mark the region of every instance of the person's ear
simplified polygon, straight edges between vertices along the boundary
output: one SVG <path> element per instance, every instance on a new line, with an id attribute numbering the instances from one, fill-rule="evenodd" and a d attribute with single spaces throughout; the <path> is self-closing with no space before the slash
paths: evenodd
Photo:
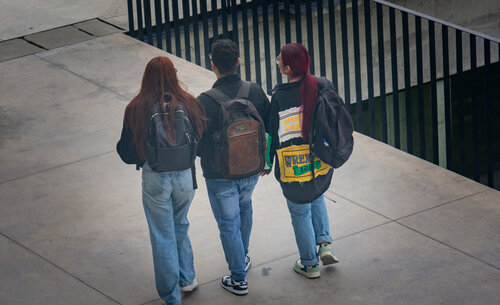
<path id="1" fill-rule="evenodd" d="M 214 70 L 214 73 L 217 69 L 217 68 L 212 60 L 210 62 L 211 64 L 211 68 L 213 72 Z"/>
<path id="2" fill-rule="evenodd" d="M 238 57 L 236 65 L 238 67 L 240 64 L 240 58 Z"/>

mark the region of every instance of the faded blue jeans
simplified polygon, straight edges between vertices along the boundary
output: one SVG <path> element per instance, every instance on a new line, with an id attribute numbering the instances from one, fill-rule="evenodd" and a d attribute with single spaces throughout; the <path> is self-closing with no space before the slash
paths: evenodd
<path id="1" fill-rule="evenodd" d="M 252 226 L 252 201 L 251 197 L 259 176 L 258 174 L 248 178 L 234 180 L 222 179 L 206 179 L 207 189 L 212 210 L 220 232 L 220 236 L 226 260 L 233 280 L 238 281 L 246 280 L 245 263 L 245 258 L 248 253 L 249 242 Z"/>
<path id="2" fill-rule="evenodd" d="M 156 285 L 159 296 L 168 304 L 181 304 L 180 286 L 186 286 L 192 283 L 195 277 L 192 248 L 188 234 L 189 223 L 187 215 L 194 193 L 191 169 L 180 171 L 156 173 L 151 170 L 146 162 L 142 171 L 143 204 L 148 223 L 153 255 Z"/>
<path id="3" fill-rule="evenodd" d="M 329 221 L 323 194 L 315 200 L 310 203 L 302 204 L 295 203 L 287 199 L 287 203 L 290 214 L 301 261 L 303 265 L 310 266 L 315 266 L 318 262 L 318 254 L 316 249 L 316 245 L 326 242 L 331 244 L 332 240 L 330 235 L 329 226 Z"/>

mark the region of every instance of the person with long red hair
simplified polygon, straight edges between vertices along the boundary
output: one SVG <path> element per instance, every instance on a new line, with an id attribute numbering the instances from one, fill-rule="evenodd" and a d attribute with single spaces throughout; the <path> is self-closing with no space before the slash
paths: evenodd
<path id="1" fill-rule="evenodd" d="M 165 127 L 166 139 L 175 142 L 174 123 L 174 111 L 165 111 L 165 104 L 169 105 L 170 109 L 185 109 L 189 119 L 198 138 L 200 139 L 206 127 L 206 118 L 202 107 L 195 97 L 188 92 L 183 84 L 177 79 L 177 72 L 171 60 L 163 55 L 150 60 L 146 66 L 143 76 L 140 90 L 127 106 L 125 110 L 123 126 L 121 137 L 117 145 L 117 150 L 124 163 L 135 164 L 137 169 L 142 168 L 142 197 L 145 213 L 148 223 L 153 255 L 156 285 L 159 296 L 168 304 L 181 304 L 181 291 L 186 292 L 191 291 L 198 285 L 195 276 L 192 247 L 188 234 L 189 222 L 187 218 L 187 213 L 193 198 L 196 186 L 194 170 L 194 162 L 189 169 L 177 171 L 156 172 L 152 170 L 147 161 L 146 150 L 147 124 L 151 110 L 156 106 L 162 107 L 162 120 Z"/>
<path id="2" fill-rule="evenodd" d="M 325 266 L 338 262 L 330 247 L 332 240 L 330 234 L 328 217 L 323 193 L 327 190 L 331 182 L 333 170 L 329 165 L 311 155 L 308 142 L 314 108 L 318 97 L 317 88 L 317 78 L 309 73 L 310 57 L 305 47 L 297 43 L 290 43 L 283 46 L 279 55 L 276 60 L 281 73 L 287 76 L 288 82 L 276 86 L 272 97 L 268 132 L 271 136 L 270 147 L 270 156 L 276 160 L 275 171 L 276 178 L 280 183 L 290 214 L 300 257 L 295 263 L 293 269 L 298 273 L 310 278 L 316 278 L 320 276 L 319 265 L 319 258 Z"/>

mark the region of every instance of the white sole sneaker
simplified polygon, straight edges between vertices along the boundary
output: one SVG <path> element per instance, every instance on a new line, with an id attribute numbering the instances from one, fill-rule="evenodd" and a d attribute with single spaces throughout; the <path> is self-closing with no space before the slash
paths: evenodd
<path id="1" fill-rule="evenodd" d="M 245 272 L 248 271 L 248 270 L 250 267 L 252 263 L 252 262 L 249 256 L 247 255 L 245 259 L 246 266 L 245 267 Z"/>
<path id="2" fill-rule="evenodd" d="M 248 288 L 246 280 L 241 282 L 236 282 L 232 280 L 231 276 L 225 276 L 222 278 L 221 285 L 222 287 L 232 293 L 236 295 L 244 295 L 248 294 Z"/>
<path id="3" fill-rule="evenodd" d="M 198 283 L 196 279 L 194 279 L 192 283 L 189 285 L 180 287 L 181 292 L 190 292 L 194 290 L 198 285 Z"/>
<path id="4" fill-rule="evenodd" d="M 338 263 L 339 261 L 333 254 L 326 252 L 328 253 L 321 253 L 320 255 L 320 259 L 323 265 L 328 265 Z"/>

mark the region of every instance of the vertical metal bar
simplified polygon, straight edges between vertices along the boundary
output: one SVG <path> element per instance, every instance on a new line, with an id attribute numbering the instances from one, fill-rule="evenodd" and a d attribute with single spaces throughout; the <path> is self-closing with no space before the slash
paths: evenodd
<path id="1" fill-rule="evenodd" d="M 191 61 L 191 55 L 190 34 L 190 19 L 191 21 L 190 9 L 189 0 L 184 0 L 182 1 L 183 17 L 184 38 L 185 46 L 185 58 L 187 61 Z"/>
<path id="2" fill-rule="evenodd" d="M 203 30 L 204 44 L 203 43 L 205 58 L 205 68 L 210 69 L 211 67 L 211 61 L 209 57 L 210 51 L 211 53 L 211 48 L 208 30 L 208 21 L 207 2 L 205 1 L 200 1 L 200 8 L 202 19 Z"/>
<path id="3" fill-rule="evenodd" d="M 273 13 L 274 31 L 274 35 L 275 53 L 277 56 L 280 52 L 281 45 L 280 38 L 280 29 L 279 10 L 278 1 L 272 1 L 273 5 Z M 279 70 L 279 68 L 277 64 L 275 64 L 277 80 L 277 83 L 280 84 L 282 83 L 282 76 Z"/>
<path id="4" fill-rule="evenodd" d="M 381 120 L 382 126 L 381 135 L 382 133 L 382 140 L 384 143 L 388 143 L 387 120 L 387 115 L 386 96 L 385 71 L 384 36 L 383 16 L 382 5 L 379 3 L 376 4 L 377 10 L 377 25 L 378 47 L 379 78 L 380 94 Z"/>
<path id="5" fill-rule="evenodd" d="M 391 55 L 392 81 L 393 110 L 394 116 L 394 143 L 396 148 L 400 150 L 400 132 L 399 109 L 399 98 L 398 75 L 397 50 L 396 47 L 396 37 L 395 14 L 395 9 L 391 7 L 389 8 L 390 26 Z"/>
<path id="6" fill-rule="evenodd" d="M 268 0 L 263 0 L 262 3 L 263 28 L 264 34 L 264 46 L 265 56 L 266 86 L 266 91 L 268 95 L 272 94 L 272 85 L 271 62 L 270 39 L 269 17 L 268 6 Z"/>
<path id="7" fill-rule="evenodd" d="M 466 166 L 465 127 L 465 117 L 463 95 L 463 70 L 462 33 L 460 30 L 456 30 L 456 42 L 457 78 L 456 87 L 458 107 L 458 116 L 459 142 L 460 158 L 459 173 L 464 174 L 466 173 Z"/>
<path id="8" fill-rule="evenodd" d="M 163 26 L 161 4 L 161 0 L 154 0 L 155 12 L 155 19 L 156 27 L 155 25 L 156 33 L 156 40 L 157 48 L 162 49 L 163 49 L 163 39 L 162 34 Z"/>
<path id="9" fill-rule="evenodd" d="M 488 187 L 494 188 L 495 184 L 494 179 L 494 173 L 493 150 L 492 146 L 494 138 L 493 133 L 491 114 L 492 110 L 491 93 L 492 82 L 490 77 L 486 77 L 485 86 L 485 97 L 486 119 L 485 117 L 486 125 L 486 141 L 487 161 L 487 165 Z M 490 45 L 490 41 L 485 38 L 484 43 L 485 72 L 485 75 L 490 75 L 491 68 Z"/>
<path id="10" fill-rule="evenodd" d="M 473 148 L 473 175 L 475 181 L 479 182 L 480 178 L 480 172 L 479 149 L 479 138 L 478 107 L 478 100 L 476 94 L 472 94 L 472 110 Z M 470 48 L 471 70 L 473 74 L 477 68 L 476 49 L 476 36 L 470 34 Z"/>
<path id="11" fill-rule="evenodd" d="M 259 85 L 262 85 L 261 70 L 260 56 L 261 56 L 260 52 L 259 29 L 258 6 L 262 4 L 260 0 L 254 0 L 251 4 L 252 8 L 252 26 L 253 30 L 254 48 L 254 59 L 255 73 L 256 77 L 255 80 Z"/>
<path id="12" fill-rule="evenodd" d="M 404 63 L 405 97 L 406 118 L 407 134 L 407 152 L 413 155 L 413 125 L 411 93 L 411 86 L 410 61 L 409 38 L 408 13 L 402 11 L 403 35 Z"/>
<path id="13" fill-rule="evenodd" d="M 369 116 L 369 133 L 370 137 L 375 138 L 375 120 L 374 97 L 374 89 L 373 72 L 372 49 L 371 26 L 371 15 L 370 0 L 364 0 L 365 29 L 366 54 L 367 60 L 367 68 L 368 94 Z"/>
<path id="14" fill-rule="evenodd" d="M 239 28 L 238 15 L 238 11 L 237 0 L 231 0 L 232 12 L 231 11 L 232 16 L 233 32 L 233 40 L 239 47 Z M 237 73 L 241 75 L 241 68 L 239 65 L 237 68 Z"/>
<path id="15" fill-rule="evenodd" d="M 355 77 L 356 99 L 356 109 L 357 119 L 356 121 L 357 131 L 363 132 L 363 128 L 362 115 L 363 113 L 361 87 L 361 79 L 360 56 L 359 28 L 358 7 L 358 1 L 354 0 L 352 3 L 352 11 L 353 29 L 354 51 L 354 59 Z"/>
<path id="16" fill-rule="evenodd" d="M 312 19 L 312 7 L 311 1 L 306 1 L 306 22 L 307 32 L 308 48 L 308 52 L 310 56 L 310 72 L 311 74 L 315 74 L 314 53 L 314 40 L 313 36 Z"/>
<path id="17" fill-rule="evenodd" d="M 348 42 L 347 29 L 347 21 L 346 4 L 346 0 L 340 0 L 341 13 L 342 47 L 343 63 L 344 85 L 344 99 L 346 103 L 347 107 L 349 111 L 351 110 L 350 91 L 350 85 L 349 62 Z"/>
<path id="18" fill-rule="evenodd" d="M 354 53 L 355 75 L 356 101 L 357 127 L 357 131 L 363 132 L 363 127 L 362 116 L 363 112 L 362 101 L 361 77 L 360 56 L 359 28 L 358 7 L 358 1 L 354 0 L 352 3 L 353 37 L 354 43 Z"/>
<path id="19" fill-rule="evenodd" d="M 216 40 L 219 38 L 218 23 L 218 22 L 217 2 L 219 2 L 216 0 L 212 0 L 211 3 L 211 9 L 210 13 L 212 17 L 212 23 L 213 35 L 213 39 Z"/>
<path id="20" fill-rule="evenodd" d="M 171 34 L 170 19 L 170 8 L 169 1 L 167 0 L 163 0 L 164 9 L 165 21 L 164 25 L 165 31 L 166 47 L 166 51 L 170 53 L 172 52 Z"/>
<path id="21" fill-rule="evenodd" d="M 181 57 L 181 49 L 180 32 L 179 11 L 178 1 L 173 0 L 172 3 L 173 20 L 174 26 L 175 44 L 176 48 L 175 52 L 176 56 Z"/>
<path id="22" fill-rule="evenodd" d="M 337 60 L 336 41 L 335 6 L 334 0 L 329 0 L 328 2 L 329 20 L 330 48 L 332 76 L 332 81 L 337 91 L 338 89 L 338 77 Z"/>
<path id="23" fill-rule="evenodd" d="M 129 32 L 132 37 L 136 37 L 136 32 L 134 28 L 134 24 L 133 9 L 133 1 L 131 0 L 127 0 L 128 21 L 129 27 Z"/>
<path id="24" fill-rule="evenodd" d="M 247 0 L 242 0 L 241 3 L 242 16 L 243 30 L 243 40 L 244 42 L 248 42 L 249 40 L 248 20 L 247 11 Z M 244 44 L 244 54 L 245 72 L 245 76 L 246 80 L 250 81 L 251 79 L 251 71 L 249 47 L 249 43 L 245 43 Z"/>
<path id="25" fill-rule="evenodd" d="M 199 26 L 199 19 L 200 15 L 198 13 L 197 0 L 192 0 L 191 4 L 192 4 L 193 15 L 192 19 L 194 39 L 195 60 L 196 65 L 201 65 L 200 47 Z"/>
<path id="26" fill-rule="evenodd" d="M 138 36 L 139 40 L 144 41 L 144 34 L 143 21 L 142 4 L 142 0 L 136 0 L 137 17 L 138 25 Z"/>
<path id="27" fill-rule="evenodd" d="M 302 39 L 301 12 L 301 1 L 294 1 L 295 24 L 296 32 L 296 42 L 302 44 Z"/>
<path id="28" fill-rule="evenodd" d="M 449 58 L 448 26 L 442 25 L 442 35 L 443 57 L 443 72 L 444 92 L 445 114 L 445 119 L 446 147 L 446 152 L 447 168 L 451 170 L 454 168 L 452 160 L 452 133 L 451 108 L 450 85 Z"/>
<path id="29" fill-rule="evenodd" d="M 424 98 L 423 75 L 423 65 L 422 42 L 422 31 L 421 18 L 418 16 L 415 17 L 416 35 L 416 40 L 417 78 L 418 107 L 419 125 L 419 142 L 420 158 L 426 159 L 425 125 Z"/>
<path id="30" fill-rule="evenodd" d="M 434 164 L 439 164 L 439 152 L 438 129 L 438 124 L 437 101 L 437 85 L 436 80 L 437 76 L 436 57 L 435 30 L 435 24 L 433 21 L 429 21 L 429 40 L 430 62 L 431 97 L 432 135 L 432 139 L 433 161 Z"/>
<path id="31" fill-rule="evenodd" d="M 238 29 L 239 29 L 238 25 L 238 21 L 237 4 L 236 0 L 231 0 L 231 4 L 232 8 L 231 12 L 232 16 L 233 37 L 233 41 L 238 45 L 239 45 L 239 33 Z"/>
<path id="32" fill-rule="evenodd" d="M 284 0 L 284 7 L 285 27 L 285 41 L 286 43 L 290 43 L 291 41 L 291 28 L 290 21 L 291 23 L 290 10 L 290 0 Z"/>
<path id="33" fill-rule="evenodd" d="M 319 46 L 318 44 L 319 55 L 320 75 L 322 76 L 326 76 L 326 72 L 325 47 L 324 29 L 323 6 L 323 0 L 317 0 L 317 12 L 318 20 L 317 27 L 318 25 Z"/>
<path id="34" fill-rule="evenodd" d="M 227 8 L 226 1 L 224 0 L 222 1 L 221 2 L 222 20 L 222 24 L 223 38 L 228 39 L 229 37 L 228 23 Z"/>
<path id="35" fill-rule="evenodd" d="M 152 25 L 151 6 L 150 0 L 145 0 L 144 3 L 144 7 L 145 23 L 146 27 L 147 43 L 151 45 L 153 45 L 153 40 Z"/>

